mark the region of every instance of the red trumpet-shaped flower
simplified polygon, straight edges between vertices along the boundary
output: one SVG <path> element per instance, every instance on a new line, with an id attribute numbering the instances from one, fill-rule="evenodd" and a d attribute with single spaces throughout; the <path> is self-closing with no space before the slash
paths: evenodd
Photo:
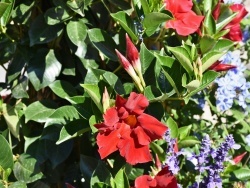
<path id="1" fill-rule="evenodd" d="M 175 177 L 171 173 L 168 169 L 167 165 L 166 167 L 163 168 L 154 178 L 148 175 L 144 175 L 137 178 L 136 177 L 135 184 L 135 188 L 177 188 L 177 181 Z"/>
<path id="2" fill-rule="evenodd" d="M 193 5 L 192 0 L 177 0 L 179 1 L 173 0 L 165 0 L 166 6 L 166 10 L 167 10 L 171 12 L 174 18 L 166 22 L 166 27 L 169 28 L 175 29 L 178 34 L 184 36 L 190 35 L 191 34 L 195 32 L 199 29 L 201 23 L 204 18 L 204 16 L 199 16 L 197 15 L 191 10 Z"/>
<path id="3" fill-rule="evenodd" d="M 139 163 L 143 163 L 151 161 L 152 159 L 149 149 L 149 144 L 154 140 L 162 138 L 162 137 L 167 129 L 167 127 L 155 118 L 147 114 L 143 113 L 149 103 L 144 95 L 132 92 L 127 100 L 118 95 L 116 98 L 115 107 L 107 109 L 103 116 L 104 122 L 94 125 L 99 131 L 97 138 L 97 144 L 99 148 L 98 151 L 102 159 L 106 157 L 115 151 L 119 150 L 121 156 L 123 156 L 126 160 L 126 161 L 132 165 Z"/>
<path id="4" fill-rule="evenodd" d="M 241 4 L 234 4 L 229 7 L 230 8 L 232 12 L 237 13 L 236 17 L 223 28 L 224 30 L 229 29 L 229 31 L 225 36 L 225 38 L 227 38 L 233 41 L 242 41 L 242 32 L 240 27 L 240 23 L 241 21 L 248 13 L 244 6 Z M 218 19 L 220 15 L 220 8 L 221 2 L 220 0 L 213 11 L 213 15 L 215 20 L 219 20 Z"/>
<path id="5" fill-rule="evenodd" d="M 241 162 L 241 161 L 247 153 L 248 152 L 245 152 L 239 155 L 234 158 L 233 159 L 234 164 L 236 165 Z"/>
<path id="6" fill-rule="evenodd" d="M 237 66 L 229 64 L 221 64 L 220 61 L 215 62 L 212 66 L 209 67 L 210 70 L 213 70 L 217 72 L 225 71 L 235 68 L 237 68 Z"/>

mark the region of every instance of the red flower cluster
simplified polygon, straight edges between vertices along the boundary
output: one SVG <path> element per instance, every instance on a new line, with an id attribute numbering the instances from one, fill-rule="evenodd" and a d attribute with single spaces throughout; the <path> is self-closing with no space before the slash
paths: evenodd
<path id="1" fill-rule="evenodd" d="M 166 10 L 170 11 L 172 14 L 174 18 L 172 20 L 168 20 L 166 23 L 166 27 L 169 28 L 175 29 L 178 34 L 184 36 L 190 35 L 191 34 L 195 32 L 199 29 L 201 23 L 204 18 L 204 16 L 199 16 L 197 15 L 191 10 L 193 5 L 192 0 L 177 0 L 179 1 L 173 0 L 165 0 L 166 6 Z"/>
<path id="2" fill-rule="evenodd" d="M 144 95 L 132 92 L 127 100 L 118 95 L 116 98 L 115 107 L 107 109 L 103 116 L 104 122 L 94 125 L 99 131 L 97 138 L 97 144 L 99 148 L 98 151 L 102 159 L 106 157 L 115 151 L 119 150 L 121 156 L 123 156 L 126 160 L 126 161 L 132 165 L 139 163 L 144 163 L 152 160 L 149 148 L 149 144 L 154 140 L 162 138 L 163 134 L 167 131 L 167 127 L 155 118 L 147 114 L 143 113 L 149 103 Z"/>
<path id="3" fill-rule="evenodd" d="M 175 177 L 171 173 L 168 169 L 168 168 L 166 165 L 153 179 L 152 177 L 148 175 L 144 175 L 137 178 L 136 177 L 135 184 L 135 188 L 177 188 L 177 181 Z"/>
<path id="4" fill-rule="evenodd" d="M 229 32 L 226 36 L 225 34 L 225 38 L 227 38 L 233 41 L 242 41 L 242 32 L 240 27 L 240 23 L 241 21 L 248 13 L 244 6 L 241 4 L 234 4 L 229 7 L 234 13 L 237 12 L 237 14 L 235 18 L 223 28 L 226 29 L 224 30 L 229 29 Z M 220 8 L 221 2 L 219 1 L 215 8 L 213 12 L 214 19 L 216 20 L 219 18 L 220 12 Z"/>

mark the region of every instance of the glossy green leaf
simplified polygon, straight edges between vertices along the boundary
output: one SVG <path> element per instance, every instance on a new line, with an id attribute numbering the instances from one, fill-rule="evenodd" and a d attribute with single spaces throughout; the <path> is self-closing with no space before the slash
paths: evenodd
<path id="1" fill-rule="evenodd" d="M 144 74 L 149 67 L 151 63 L 152 63 L 155 58 L 154 54 L 148 50 L 144 43 L 141 43 L 140 54 L 140 60 L 142 64 L 142 73 Z"/>
<path id="2" fill-rule="evenodd" d="M 115 21 L 119 22 L 119 23 L 123 28 L 129 35 L 132 39 L 132 40 L 137 41 L 138 38 L 137 37 L 133 29 L 131 28 L 134 28 L 134 24 L 131 18 L 123 11 L 118 11 L 120 12 L 112 13 L 111 14 L 111 15 Z"/>
<path id="3" fill-rule="evenodd" d="M 181 140 L 189 136 L 190 132 L 192 128 L 192 125 L 188 125 L 190 126 L 184 126 L 179 128 L 179 139 Z"/>
<path id="4" fill-rule="evenodd" d="M 45 15 L 41 14 L 31 23 L 29 31 L 30 45 L 31 46 L 35 45 L 36 44 L 43 44 L 51 41 L 58 37 L 62 34 L 63 30 L 63 26 L 62 24 L 52 25 L 47 25 L 45 21 L 44 16 Z"/>
<path id="5" fill-rule="evenodd" d="M 61 130 L 60 132 L 60 136 L 56 144 L 61 144 L 61 143 L 73 138 L 86 132 L 90 130 L 90 127 L 87 120 L 83 119 L 79 119 L 72 121 L 65 125 L 64 126 Z"/>
<path id="6" fill-rule="evenodd" d="M 88 182 L 90 186 L 90 181 L 89 181 L 98 164 L 98 160 L 95 158 L 88 156 L 84 155 L 80 155 L 80 170 L 83 175 L 84 176 L 86 181 L 88 181 Z"/>
<path id="7" fill-rule="evenodd" d="M 178 147 L 179 149 L 185 147 L 190 147 L 196 145 L 194 144 L 199 144 L 200 142 L 197 138 L 192 136 L 187 136 L 189 137 L 186 137 L 183 139 L 179 141 L 178 142 Z"/>
<path id="8" fill-rule="evenodd" d="M 216 40 L 211 37 L 212 36 L 206 35 L 202 37 L 200 41 L 200 46 L 202 54 L 205 54 L 206 53 L 213 48 L 216 43 Z"/>
<path id="9" fill-rule="evenodd" d="M 102 161 L 98 161 L 98 164 L 92 175 L 90 183 L 91 187 L 92 187 L 97 183 L 101 182 L 106 184 L 109 185 L 111 184 L 112 175 L 111 174 L 105 166 Z"/>
<path id="10" fill-rule="evenodd" d="M 172 138 L 177 138 L 178 134 L 178 125 L 177 124 L 172 117 L 169 117 L 166 123 L 170 130 L 171 139 Z"/>
<path id="11" fill-rule="evenodd" d="M 186 97 L 187 98 L 188 98 L 197 93 L 205 88 L 217 78 L 217 77 L 221 74 L 213 71 L 208 71 L 204 74 L 203 75 L 200 87 L 199 87 L 193 91 L 189 93 Z"/>
<path id="12" fill-rule="evenodd" d="M 116 75 L 110 72 L 106 72 L 102 75 L 103 77 L 105 82 L 107 82 L 112 88 L 113 89 L 119 94 L 123 94 L 125 93 L 122 83 Z"/>
<path id="13" fill-rule="evenodd" d="M 26 183 L 25 183 L 21 181 L 16 181 L 18 182 L 15 182 L 9 185 L 8 188 L 27 188 L 27 187 Z"/>
<path id="14" fill-rule="evenodd" d="M 28 85 L 28 81 L 27 77 L 23 77 L 23 78 L 19 80 L 19 82 L 12 90 L 12 96 L 17 99 L 25 98 L 29 98 L 29 96 L 27 92 Z"/>
<path id="15" fill-rule="evenodd" d="M 26 108 L 25 113 L 25 121 L 26 123 L 31 120 L 42 123 L 47 121 L 48 117 L 55 112 L 56 107 L 57 107 L 56 103 L 55 103 L 51 100 L 40 100 L 42 101 L 37 101 L 32 103 Z"/>
<path id="16" fill-rule="evenodd" d="M 5 12 L 11 4 L 11 3 L 4 2 L 0 2 L 0 17 L 2 17 L 3 16 Z"/>
<path id="17" fill-rule="evenodd" d="M 222 29 L 230 22 L 236 17 L 237 13 L 238 12 L 234 13 L 231 15 L 227 17 L 227 18 L 220 22 L 216 24 L 216 33 L 220 31 Z"/>
<path id="18" fill-rule="evenodd" d="M 81 84 L 81 85 L 85 90 L 91 98 L 101 112 L 103 111 L 103 109 L 101 101 L 101 95 L 99 87 L 97 85 L 89 84 Z"/>
<path id="19" fill-rule="evenodd" d="M 210 51 L 212 52 L 209 52 L 203 56 L 201 60 L 202 62 L 202 69 L 203 73 L 205 71 L 218 60 L 226 53 L 224 52 L 214 51 Z"/>
<path id="20" fill-rule="evenodd" d="M 213 51 L 216 51 L 223 52 L 231 48 L 234 44 L 234 42 L 230 40 L 226 39 L 222 39 L 218 40 L 218 41 L 213 48 Z"/>
<path id="21" fill-rule="evenodd" d="M 157 64 L 158 62 L 161 66 L 165 66 L 171 68 L 173 63 L 174 63 L 175 59 L 171 57 L 164 55 L 165 56 L 155 53 L 154 54 L 157 60 Z"/>
<path id="22" fill-rule="evenodd" d="M 0 17 L 0 25 L 2 26 L 6 26 L 8 23 L 11 16 L 12 11 L 15 3 L 15 0 L 3 0 L 0 5 L 1 8 L 0 9 L 2 13 Z M 1 7 L 2 6 L 4 7 Z"/>
<path id="23" fill-rule="evenodd" d="M 143 26 L 145 27 L 146 31 L 145 31 L 148 36 L 150 36 L 155 33 L 155 32 L 159 25 L 168 20 L 169 20 L 173 18 L 168 15 L 164 13 L 156 12 L 152 12 L 147 14 L 146 14 L 144 19 L 143 22 Z"/>
<path id="24" fill-rule="evenodd" d="M 78 14 L 83 17 L 86 15 L 84 13 L 85 1 L 81 0 L 75 0 L 73 1 L 67 1 L 67 5 L 70 9 Z"/>
<path id="25" fill-rule="evenodd" d="M 84 58 L 86 53 L 86 48 L 85 39 L 87 35 L 87 26 L 85 25 L 85 21 L 82 19 L 78 20 L 75 20 L 77 21 L 72 20 L 68 23 L 66 28 L 67 32 L 67 34 L 72 43 L 76 45 L 77 47 L 77 51 L 74 53 L 79 57 Z"/>
<path id="26" fill-rule="evenodd" d="M 195 90 L 200 87 L 201 83 L 199 80 L 193 80 L 190 82 L 186 85 L 185 84 L 185 88 L 187 88 L 188 92 L 191 92 Z"/>
<path id="27" fill-rule="evenodd" d="M 80 115 L 76 108 L 73 106 L 63 106 L 59 108 L 58 108 L 48 117 L 46 121 L 45 126 L 46 127 L 50 125 L 57 124 L 64 125 L 72 121 L 80 118 Z"/>
<path id="28" fill-rule="evenodd" d="M 1 168 L 5 169 L 3 170 L 12 169 L 14 164 L 13 161 L 13 156 L 12 151 L 9 144 L 5 138 L 1 135 L 0 136 L 0 146 L 1 150 L 0 155 L 0 168 Z"/>
<path id="29" fill-rule="evenodd" d="M 2 104 L 3 116 L 7 124 L 9 129 L 13 135 L 14 136 L 19 139 L 20 122 L 19 120 L 18 113 L 14 106 L 9 105 L 9 104 L 4 103 Z"/>
<path id="30" fill-rule="evenodd" d="M 49 85 L 50 89 L 58 96 L 62 98 L 71 97 L 76 96 L 77 95 L 77 91 L 76 90 L 69 82 L 62 80 L 57 80 L 55 81 Z"/>
<path id="31" fill-rule="evenodd" d="M 17 179 L 19 181 L 27 183 L 31 183 L 36 181 L 37 180 L 42 178 L 43 176 L 43 175 L 38 164 L 36 159 L 31 156 L 27 154 L 22 154 L 22 156 L 21 154 L 16 162 L 15 162 L 13 171 L 15 176 Z"/>
<path id="32" fill-rule="evenodd" d="M 48 25 L 55 25 L 63 22 L 67 20 L 71 17 L 67 11 L 67 10 L 62 7 L 58 6 L 59 7 L 54 7 L 47 10 L 44 15 L 45 20 Z"/>
<path id="33" fill-rule="evenodd" d="M 237 178 L 242 181 L 249 181 L 250 179 L 250 169 L 248 168 L 241 168 L 239 169 L 234 171 L 233 173 L 236 177 Z"/>
<path id="34" fill-rule="evenodd" d="M 37 52 L 36 56 L 31 59 L 27 69 L 29 78 L 35 89 L 38 90 L 50 84 L 55 81 L 57 76 L 59 76 L 61 69 L 62 66 L 55 54 L 54 50 L 52 50 L 48 51 L 44 49 L 39 49 L 41 50 Z"/>
<path id="35" fill-rule="evenodd" d="M 193 70 L 192 61 L 190 55 L 187 50 L 183 47 L 168 47 L 168 48 L 174 55 L 178 60 L 186 71 L 187 71 L 189 75 L 193 75 Z"/>
<path id="36" fill-rule="evenodd" d="M 212 35 L 216 33 L 216 24 L 214 19 L 212 15 L 211 8 L 206 14 L 206 15 L 205 19 L 203 23 L 204 23 L 204 27 L 205 27 L 206 34 Z"/>
<path id="37" fill-rule="evenodd" d="M 107 57 L 112 60 L 115 61 L 117 61 L 117 57 L 115 51 L 116 48 L 118 48 L 116 44 L 112 38 L 104 31 L 100 29 L 96 28 L 92 29 L 89 29 L 88 31 L 88 35 L 91 41 L 95 47 Z"/>
<path id="38" fill-rule="evenodd" d="M 120 1 L 114 0 L 107 0 L 117 7 L 125 12 L 129 15 L 131 15 L 132 11 L 133 13 L 133 9 L 130 4 L 130 3 L 124 0 L 118 0 Z"/>
<path id="39" fill-rule="evenodd" d="M 31 20 L 32 13 L 33 7 L 35 3 L 35 1 L 30 1 L 32 2 L 26 2 L 22 4 L 17 5 L 13 11 L 12 13 L 12 17 L 14 17 L 19 23 L 26 24 Z"/>
<path id="40" fill-rule="evenodd" d="M 117 187 L 122 188 L 128 188 L 130 187 L 129 183 L 128 178 L 124 170 L 125 169 L 120 169 L 117 174 L 116 174 L 114 179 L 116 187 L 119 188 Z"/>

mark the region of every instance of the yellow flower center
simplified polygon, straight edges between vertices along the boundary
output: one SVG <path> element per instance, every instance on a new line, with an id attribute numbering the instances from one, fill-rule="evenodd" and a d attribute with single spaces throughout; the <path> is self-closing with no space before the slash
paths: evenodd
<path id="1" fill-rule="evenodd" d="M 124 122 L 132 127 L 134 127 L 136 125 L 137 121 L 136 116 L 134 115 L 129 115 L 124 121 Z"/>

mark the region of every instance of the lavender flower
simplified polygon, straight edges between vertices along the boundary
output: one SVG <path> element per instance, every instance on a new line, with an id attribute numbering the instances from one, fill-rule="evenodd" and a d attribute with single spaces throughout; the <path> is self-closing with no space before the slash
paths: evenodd
<path id="1" fill-rule="evenodd" d="M 244 72 L 246 69 L 240 58 L 240 54 L 236 52 L 229 52 L 221 58 L 222 63 L 227 64 L 225 63 L 231 64 L 237 66 L 237 68 L 229 70 L 225 76 L 217 79 L 214 82 L 218 84 L 218 88 L 216 94 L 216 104 L 217 108 L 221 111 L 225 111 L 231 108 L 233 104 L 234 100 L 237 100 L 239 105 L 244 109 L 248 108 L 247 107 L 246 99 L 250 99 L 250 94 L 248 90 L 249 90 L 250 86 L 250 82 L 247 82 L 244 76 Z"/>
<path id="2" fill-rule="evenodd" d="M 174 151 L 174 146 L 176 143 L 176 139 L 170 137 L 170 130 L 168 130 L 165 134 L 164 138 L 166 141 L 168 145 L 167 147 L 166 154 L 166 159 L 163 163 L 163 166 L 168 165 L 169 169 L 173 174 L 177 174 L 179 170 L 179 166 L 177 156 L 178 158 L 179 153 Z"/>
<path id="3" fill-rule="evenodd" d="M 249 147 L 250 145 L 250 134 L 246 136 L 245 141 L 246 139 L 246 143 Z"/>
<path id="4" fill-rule="evenodd" d="M 248 41 L 250 37 L 249 28 L 250 27 L 246 27 L 243 31 L 243 39 L 242 40 L 244 43 Z"/>
<path id="5" fill-rule="evenodd" d="M 236 147 L 234 146 L 236 145 L 232 135 L 229 135 L 225 140 L 218 148 L 217 150 L 213 151 L 210 147 L 210 141 L 208 136 L 207 136 L 203 139 L 202 144 L 200 151 L 200 155 L 194 157 L 202 159 L 198 164 L 202 161 L 206 167 L 201 170 L 205 169 L 207 173 L 207 176 L 200 182 L 196 182 L 188 188 L 208 187 L 206 188 L 222 188 L 222 180 L 220 177 L 220 172 L 222 172 L 224 168 L 223 163 L 223 162 L 227 160 L 227 156 L 229 149 Z M 210 164 L 208 158 L 211 156 L 213 160 L 213 164 Z"/>

